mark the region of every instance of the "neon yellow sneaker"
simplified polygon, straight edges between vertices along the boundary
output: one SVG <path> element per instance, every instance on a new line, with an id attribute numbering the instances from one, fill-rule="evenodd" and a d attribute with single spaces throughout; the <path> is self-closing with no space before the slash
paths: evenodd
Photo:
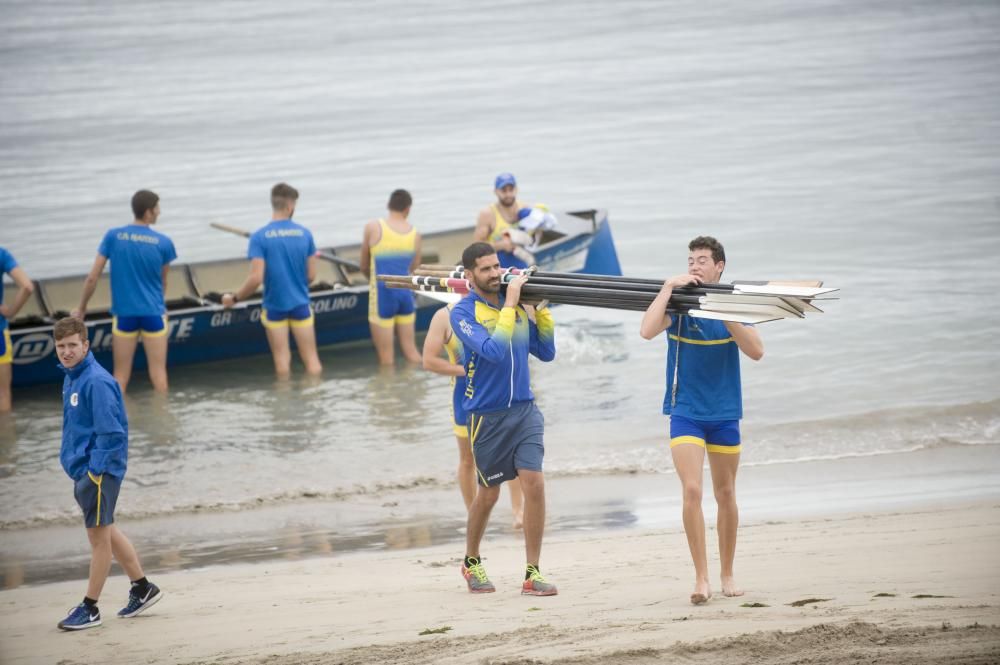
<path id="1" fill-rule="evenodd" d="M 466 568 L 464 561 L 461 569 L 462 575 L 466 579 L 470 593 L 490 593 L 495 592 L 495 588 L 492 582 L 489 580 L 484 567 L 481 562 L 477 559 L 469 557 L 472 564 Z"/>
<path id="2" fill-rule="evenodd" d="M 526 571 L 530 576 L 525 580 L 522 587 L 521 595 L 546 596 L 557 595 L 558 592 L 556 586 L 545 579 L 539 571 L 536 566 L 528 563 Z"/>

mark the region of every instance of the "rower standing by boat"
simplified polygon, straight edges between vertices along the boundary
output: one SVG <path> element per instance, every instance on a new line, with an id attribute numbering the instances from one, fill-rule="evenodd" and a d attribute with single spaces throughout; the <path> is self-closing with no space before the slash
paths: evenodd
<path id="1" fill-rule="evenodd" d="M 72 315 L 84 321 L 88 303 L 107 262 L 111 261 L 112 341 L 114 376 L 125 393 L 130 379 L 134 357 L 140 337 L 146 357 L 149 376 L 154 389 L 165 393 L 168 388 L 167 368 L 168 324 L 164 297 L 170 263 L 177 258 L 173 242 L 167 236 L 152 229 L 160 214 L 159 197 L 153 191 L 141 190 L 134 194 L 131 203 L 134 219 L 132 224 L 111 229 L 104 236 L 92 268 L 85 281 L 80 303 Z"/>
<path id="2" fill-rule="evenodd" d="M 400 348 L 406 360 L 412 363 L 421 363 L 421 355 L 417 350 L 415 342 L 415 300 L 412 292 L 390 288 L 375 279 L 377 275 L 406 275 L 412 273 L 419 265 L 421 253 L 421 236 L 408 220 L 413 198 L 406 190 L 398 189 L 391 193 L 388 203 L 388 217 L 372 220 L 365 225 L 360 252 L 360 264 L 363 272 L 369 280 L 369 321 L 372 340 L 380 365 L 392 365 L 394 361 L 394 333 L 398 335 Z"/>
<path id="3" fill-rule="evenodd" d="M 469 431 L 480 488 L 469 510 L 466 552 L 461 570 L 471 593 L 487 593 L 496 591 L 483 566 L 479 548 L 492 509 L 498 499 L 501 483 L 519 477 L 524 497 L 524 527 L 526 563 L 522 594 L 545 596 L 557 594 L 557 588 L 541 575 L 539 563 L 545 518 L 544 476 L 542 471 L 544 420 L 534 401 L 530 385 L 528 353 L 547 363 L 555 358 L 554 323 L 548 308 L 538 309 L 532 322 L 520 301 L 520 292 L 527 276 L 520 275 L 507 284 L 505 295 L 500 292 L 501 269 L 495 249 L 487 243 L 476 242 L 465 249 L 461 260 L 473 290 L 455 306 L 450 315 L 451 328 L 464 347 L 467 384 L 463 404 L 469 415 Z"/>
<path id="4" fill-rule="evenodd" d="M 763 345 L 756 328 L 747 324 L 665 314 L 673 288 L 705 283 L 718 284 L 725 266 L 725 249 L 714 237 L 700 236 L 689 242 L 688 273 L 667 279 L 644 314 L 639 335 L 648 340 L 667 330 L 667 387 L 662 412 L 670 416 L 670 451 L 683 492 L 683 523 L 696 574 L 695 588 L 689 599 L 694 604 L 703 604 L 711 598 L 708 570 L 704 516 L 702 510 L 703 465 L 707 449 L 714 493 L 718 506 L 717 530 L 719 539 L 722 593 L 726 596 L 738 596 L 744 593 L 735 584 L 733 567 L 735 555 L 738 521 L 738 509 L 735 497 L 735 481 L 740 457 L 741 443 L 739 424 L 742 414 L 740 352 L 757 361 L 764 355 Z"/>
<path id="5" fill-rule="evenodd" d="M 488 242 L 497 253 L 502 268 L 527 268 L 528 264 L 514 255 L 515 245 L 507 231 L 518 228 L 520 209 L 527 207 L 517 200 L 517 182 L 512 173 L 501 173 L 496 177 L 494 191 L 498 201 L 483 209 L 479 214 L 473 236 L 474 241 Z"/>
<path id="6" fill-rule="evenodd" d="M 0 413 L 10 412 L 12 405 L 11 390 L 13 350 L 7 321 L 15 318 L 20 310 L 34 291 L 34 285 L 26 273 L 18 264 L 12 254 L 4 248 L 0 246 L 0 282 L 4 274 L 9 274 L 19 288 L 12 304 L 3 304 L 3 289 L 0 283 Z"/>
<path id="7" fill-rule="evenodd" d="M 292 220 L 299 194 L 296 189 L 285 183 L 278 183 L 271 190 L 272 220 L 250 236 L 248 257 L 251 261 L 250 273 L 244 283 L 236 292 L 223 294 L 222 303 L 225 308 L 231 308 L 234 304 L 251 296 L 263 282 L 264 286 L 261 319 L 272 354 L 276 374 L 282 378 L 290 376 L 291 357 L 289 328 L 294 336 L 299 355 L 309 375 L 319 375 L 322 369 L 317 350 L 313 314 L 310 303 L 309 285 L 316 277 L 316 246 L 310 231 Z"/>
<path id="8" fill-rule="evenodd" d="M 425 369 L 451 378 L 452 388 L 452 400 L 451 409 L 454 433 L 457 441 L 460 456 L 457 479 L 467 512 L 476 496 L 476 469 L 469 438 L 468 425 L 468 416 L 463 404 L 466 387 L 464 351 L 461 341 L 452 331 L 449 316 L 455 304 L 439 309 L 432 317 L 423 347 L 423 365 Z M 518 479 L 514 478 L 506 483 L 511 499 L 514 529 L 520 529 L 523 525 L 523 497 Z M 441 356 L 442 350 L 447 354 L 447 360 Z"/>

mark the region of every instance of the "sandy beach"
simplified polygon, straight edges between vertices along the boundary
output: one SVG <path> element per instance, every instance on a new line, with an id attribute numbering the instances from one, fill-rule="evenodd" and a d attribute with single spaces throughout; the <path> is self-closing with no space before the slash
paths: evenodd
<path id="1" fill-rule="evenodd" d="M 561 595 L 547 599 L 519 595 L 523 548 L 516 537 L 494 537 L 485 544 L 486 565 L 499 590 L 495 595 L 468 595 L 458 571 L 458 551 L 453 545 L 207 568 L 157 575 L 155 580 L 167 594 L 162 602 L 137 619 L 121 620 L 113 616 L 127 589 L 120 573 L 109 579 L 102 601 L 103 626 L 79 633 L 60 633 L 54 625 L 81 593 L 82 580 L 19 588 L 0 593 L 0 641 L 3 663 L 279 663 L 655 663 L 668 661 L 732 663 L 760 660 L 784 663 L 877 662 L 881 663 L 1000 662 L 1000 503 L 986 500 L 876 513 L 865 512 L 746 524 L 742 529 L 736 572 L 747 593 L 741 598 L 714 597 L 705 607 L 689 605 L 690 564 L 682 531 L 632 529 L 548 537 L 541 566 L 559 586 Z"/>

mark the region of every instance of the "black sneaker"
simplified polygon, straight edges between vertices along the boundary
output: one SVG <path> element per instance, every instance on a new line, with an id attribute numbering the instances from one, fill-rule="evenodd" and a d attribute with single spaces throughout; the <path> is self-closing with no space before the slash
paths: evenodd
<path id="1" fill-rule="evenodd" d="M 128 618 L 136 616 L 158 602 L 164 595 L 155 584 L 149 583 L 147 590 L 144 594 L 140 596 L 130 591 L 127 605 L 118 612 L 117 616 L 123 618 Z"/>

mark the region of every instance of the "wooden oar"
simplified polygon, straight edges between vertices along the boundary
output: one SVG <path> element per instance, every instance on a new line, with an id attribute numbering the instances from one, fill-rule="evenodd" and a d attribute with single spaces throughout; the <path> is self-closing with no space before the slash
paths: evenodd
<path id="1" fill-rule="evenodd" d="M 357 271 L 361 270 L 360 265 L 354 262 L 324 250 L 317 250 L 316 255 L 320 258 L 350 269 Z M 210 225 L 214 228 L 248 238 L 253 234 L 250 231 L 240 228 L 217 222 L 211 222 Z"/>

